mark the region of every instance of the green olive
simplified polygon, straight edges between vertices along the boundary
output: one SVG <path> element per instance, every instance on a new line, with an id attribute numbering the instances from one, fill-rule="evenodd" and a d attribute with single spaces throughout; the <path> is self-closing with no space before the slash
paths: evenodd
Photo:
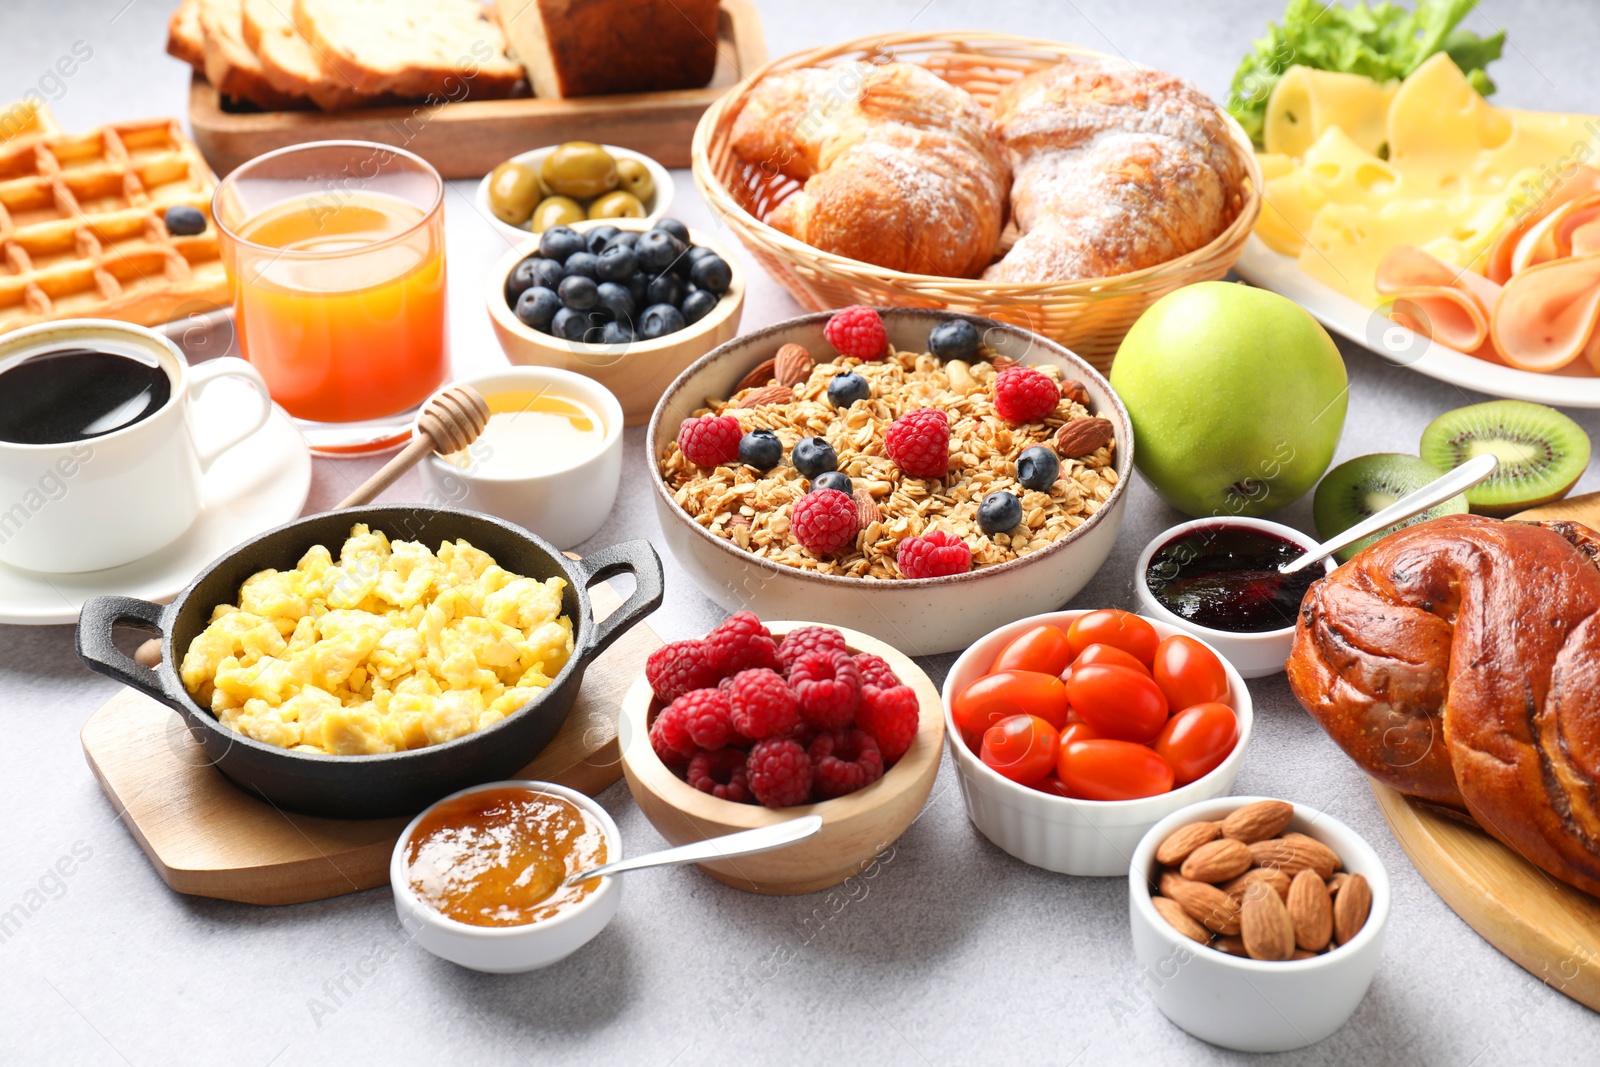
<path id="1" fill-rule="evenodd" d="M 602 146 L 590 142 L 569 142 L 556 147 L 543 161 L 539 174 L 547 185 L 555 194 L 581 199 L 599 196 L 617 187 L 619 179 L 615 160 Z"/>
<path id="2" fill-rule="evenodd" d="M 653 200 L 655 189 L 653 179 L 649 170 L 644 163 L 636 159 L 628 158 L 620 158 L 616 162 L 621 188 L 634 195 L 642 203 L 647 205 Z"/>
<path id="3" fill-rule="evenodd" d="M 607 194 L 595 200 L 589 206 L 588 219 L 621 218 L 644 218 L 646 214 L 644 207 L 640 200 L 630 192 L 619 190 Z"/>
<path id="4" fill-rule="evenodd" d="M 584 207 L 572 199 L 564 196 L 552 196 L 541 201 L 533 210 L 531 218 L 531 231 L 539 234 L 545 230 L 560 225 L 568 225 L 585 219 Z"/>
<path id="5" fill-rule="evenodd" d="M 488 187 L 488 200 L 491 212 L 501 221 L 509 225 L 518 225 L 529 218 L 535 205 L 542 199 L 538 174 L 532 166 L 514 161 L 506 161 L 496 167 L 492 173 Z"/>

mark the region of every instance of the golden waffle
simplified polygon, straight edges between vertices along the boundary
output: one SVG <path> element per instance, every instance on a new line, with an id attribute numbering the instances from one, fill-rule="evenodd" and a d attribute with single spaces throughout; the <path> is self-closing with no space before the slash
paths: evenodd
<path id="1" fill-rule="evenodd" d="M 80 317 L 111 318 L 156 326 L 185 313 L 214 309 L 232 299 L 209 206 L 216 181 L 196 146 L 184 136 L 176 119 L 111 124 L 83 134 L 29 134 L 0 142 L 0 333 L 43 321 Z M 197 236 L 172 236 L 162 220 L 165 209 L 178 204 L 193 206 L 207 216 L 208 228 Z"/>
<path id="2" fill-rule="evenodd" d="M 32 143 L 42 138 L 60 135 L 62 131 L 53 113 L 43 101 L 31 98 L 15 102 L 0 110 L 0 147 L 24 143 Z"/>

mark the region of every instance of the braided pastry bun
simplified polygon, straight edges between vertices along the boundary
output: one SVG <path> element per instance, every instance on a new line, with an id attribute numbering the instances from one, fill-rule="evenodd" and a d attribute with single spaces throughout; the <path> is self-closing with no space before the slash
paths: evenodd
<path id="1" fill-rule="evenodd" d="M 936 276 L 974 277 L 994 258 L 1005 219 L 1009 167 L 986 112 L 970 95 L 917 65 L 892 63 L 834 68 L 809 68 L 769 75 L 752 88 L 734 122 L 730 145 L 741 162 L 803 181 L 805 186 L 777 207 L 765 221 L 774 228 L 818 249 L 892 270 Z"/>
<path id="2" fill-rule="evenodd" d="M 1205 246 L 1218 236 L 1240 212 L 1246 171 L 1218 108 L 1189 82 L 1165 73 L 1071 61 L 1033 73 L 1006 88 L 995 105 L 996 125 L 1015 171 L 1010 208 L 1021 235 L 1004 257 L 983 273 L 986 280 L 1027 283 L 1110 277 L 1158 265 Z"/>
<path id="3" fill-rule="evenodd" d="M 1544 871 L 1589 893 L 1600 895 L 1600 565 L 1600 534 L 1576 523 L 1525 524 L 1459 514 L 1408 527 L 1378 542 L 1311 587 L 1302 604 L 1287 670 L 1292 692 L 1333 739 L 1369 774 L 1403 793 L 1467 811 L 1483 829 Z"/>

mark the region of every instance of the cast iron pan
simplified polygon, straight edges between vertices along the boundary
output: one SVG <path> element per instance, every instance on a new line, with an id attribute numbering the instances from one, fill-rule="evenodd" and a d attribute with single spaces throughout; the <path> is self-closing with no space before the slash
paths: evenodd
<path id="1" fill-rule="evenodd" d="M 549 743 L 569 715 L 589 662 L 662 602 L 662 565 L 647 540 L 628 541 L 573 562 L 541 538 L 491 516 L 455 509 L 402 505 L 356 507 L 302 518 L 256 537 L 212 563 L 167 607 L 123 596 L 98 596 L 83 606 L 77 632 L 77 652 L 90 668 L 141 691 L 181 713 L 211 762 L 236 783 L 282 808 L 327 817 L 370 818 L 412 814 L 445 795 L 472 784 L 511 777 Z M 463 539 L 492 556 L 503 569 L 539 580 L 562 575 L 567 581 L 562 611 L 574 621 L 574 652 L 565 667 L 539 696 L 494 725 L 442 744 L 393 754 L 338 756 L 294 751 L 258 742 L 224 726 L 189 696 L 176 672 L 185 652 L 218 604 L 234 603 L 243 580 L 263 569 L 291 570 L 308 549 L 320 542 L 335 555 L 357 522 L 382 531 L 392 540 L 419 540 L 435 551 L 442 541 Z M 163 660 L 156 669 L 141 667 L 112 644 L 112 627 L 123 621 L 142 623 L 159 631 Z M 633 595 L 602 623 L 594 620 L 588 587 L 627 571 L 637 582 Z"/>

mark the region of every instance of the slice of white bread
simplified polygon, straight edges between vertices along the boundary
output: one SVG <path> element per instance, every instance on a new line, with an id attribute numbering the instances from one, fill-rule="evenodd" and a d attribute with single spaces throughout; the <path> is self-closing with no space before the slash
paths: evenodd
<path id="1" fill-rule="evenodd" d="M 524 71 L 506 55 L 505 37 L 480 0 L 294 0 L 294 23 L 323 61 L 363 94 L 391 93 L 399 96 L 491 99 L 512 94 Z"/>
<path id="2" fill-rule="evenodd" d="M 284 92 L 273 86 L 267 79 L 259 57 L 246 44 L 243 35 L 242 0 L 199 0 L 199 18 L 204 40 L 204 69 L 207 79 L 221 96 L 246 100 L 265 110 L 303 109 L 311 104 L 305 95 Z"/>
<path id="3" fill-rule="evenodd" d="M 497 13 L 513 54 L 524 66 L 537 97 L 567 97 L 698 88 L 706 85 L 714 75 L 717 58 L 719 0 L 498 0 Z"/>
<path id="4" fill-rule="evenodd" d="M 338 71 L 325 66 L 316 52 L 293 25 L 291 0 L 243 0 L 242 25 L 244 43 L 258 55 L 265 79 L 280 92 L 308 97 L 323 111 L 335 111 L 377 103 L 384 98 L 357 91 Z"/>
<path id="5" fill-rule="evenodd" d="M 184 0 L 170 17 L 166 51 L 171 55 L 187 63 L 197 71 L 203 74 L 205 61 L 203 32 L 200 21 L 200 0 Z"/>

